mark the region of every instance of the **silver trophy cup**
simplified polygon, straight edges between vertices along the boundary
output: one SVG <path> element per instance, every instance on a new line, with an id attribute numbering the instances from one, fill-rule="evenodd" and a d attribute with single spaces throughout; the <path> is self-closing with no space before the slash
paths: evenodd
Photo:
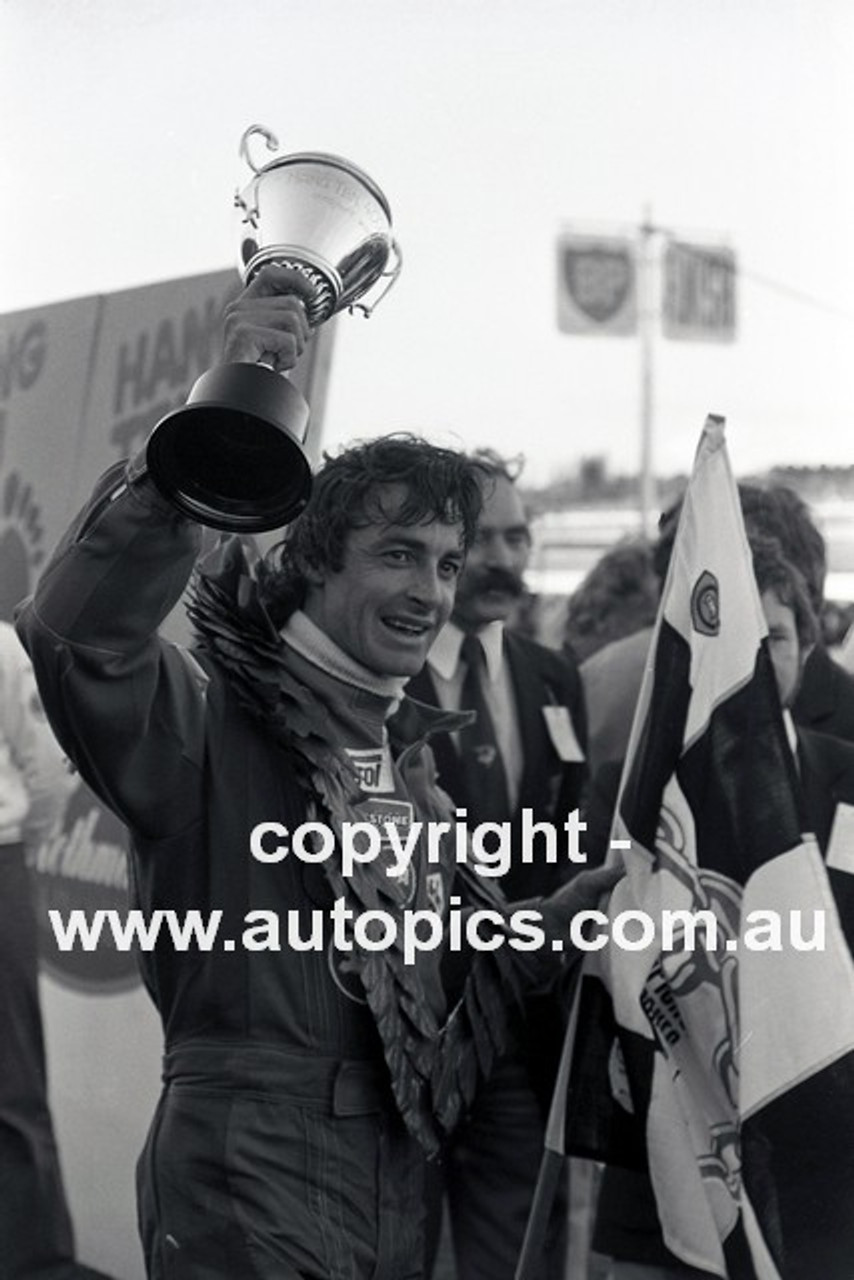
<path id="1" fill-rule="evenodd" d="M 241 532 L 258 532 L 278 528 L 295 518 L 308 500 L 312 472 L 302 447 L 309 421 L 309 404 L 289 379 L 263 364 L 229 363 L 207 370 L 193 385 L 185 406 L 166 415 L 154 428 L 147 445 L 147 467 L 156 486 L 182 513 L 212 528 Z M 239 152 L 254 174 L 246 187 L 234 197 L 241 218 L 240 269 L 245 284 L 267 263 L 281 264 L 299 272 L 311 286 L 312 298 L 305 304 L 310 323 L 316 327 L 344 308 L 369 315 L 397 278 L 403 259 L 392 234 L 389 204 L 379 187 L 352 163 L 333 155 L 307 152 L 279 157 L 259 168 L 250 155 L 250 139 L 258 134 L 272 151 L 279 149 L 277 139 L 263 126 L 253 125 L 243 135 Z M 376 285 L 378 289 L 370 303 L 366 296 Z"/>

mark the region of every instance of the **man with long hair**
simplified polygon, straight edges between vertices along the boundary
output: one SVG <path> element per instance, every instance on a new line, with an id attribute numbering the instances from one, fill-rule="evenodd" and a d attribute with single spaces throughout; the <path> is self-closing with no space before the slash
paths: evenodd
<path id="1" fill-rule="evenodd" d="M 474 468 L 463 456 L 412 437 L 388 437 L 347 449 L 320 468 L 308 505 L 270 560 L 258 571 L 238 539 L 228 539 L 195 577 L 190 611 L 197 642 L 190 652 L 161 640 L 157 628 L 183 594 L 200 550 L 200 529 L 164 501 L 146 474 L 145 457 L 111 468 L 65 539 L 18 620 L 55 732 L 84 777 L 130 829 L 132 898 L 143 911 L 198 912 L 219 924 L 211 946 L 180 950 L 163 939 L 141 957 L 144 978 L 165 1027 L 164 1089 L 137 1172 L 141 1229 L 151 1279 L 413 1280 L 420 1275 L 423 1160 L 456 1124 L 506 1040 L 507 1005 L 553 975 L 552 941 L 562 941 L 572 910 L 597 900 L 613 873 L 589 873 L 535 909 L 541 947 L 521 949 L 518 918 L 472 869 L 458 865 L 452 845 L 453 807 L 437 787 L 427 738 L 449 719 L 403 698 L 403 685 L 419 668 L 453 604 L 456 581 L 477 525 L 481 494 Z M 258 274 L 226 312 L 224 359 L 293 367 L 308 337 L 299 273 L 271 265 Z M 456 877 L 467 874 L 490 929 L 489 950 L 476 949 L 459 990 L 447 995 L 440 934 Z"/>

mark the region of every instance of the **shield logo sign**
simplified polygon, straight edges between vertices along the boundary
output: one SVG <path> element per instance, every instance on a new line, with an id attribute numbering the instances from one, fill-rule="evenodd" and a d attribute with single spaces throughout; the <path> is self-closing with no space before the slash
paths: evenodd
<path id="1" fill-rule="evenodd" d="M 636 272 L 633 244 L 626 240 L 606 240 L 566 235 L 559 244 L 559 294 L 558 325 L 563 332 L 628 335 L 636 332 Z"/>

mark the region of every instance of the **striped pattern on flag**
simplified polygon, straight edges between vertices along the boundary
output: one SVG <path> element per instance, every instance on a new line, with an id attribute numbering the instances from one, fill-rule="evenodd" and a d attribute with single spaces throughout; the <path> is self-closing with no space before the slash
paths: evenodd
<path id="1" fill-rule="evenodd" d="M 549 1141 L 569 1153 L 649 1169 L 666 1246 L 688 1264 L 737 1280 L 850 1280 L 854 1273 L 854 968 L 820 851 L 805 829 L 794 758 L 781 713 L 737 493 L 726 454 L 722 420 L 707 421 L 683 509 L 621 784 L 612 836 L 632 841 L 625 876 L 612 895 L 607 913 L 639 912 L 657 923 L 654 944 L 635 951 L 610 945 L 585 960 L 566 1070 L 565 1116 L 553 1112 Z M 796 911 L 808 940 L 814 911 L 825 912 L 826 938 L 822 949 L 798 950 L 788 935 Z M 687 916 L 668 939 L 662 922 L 670 911 L 701 914 L 696 938 Z"/>

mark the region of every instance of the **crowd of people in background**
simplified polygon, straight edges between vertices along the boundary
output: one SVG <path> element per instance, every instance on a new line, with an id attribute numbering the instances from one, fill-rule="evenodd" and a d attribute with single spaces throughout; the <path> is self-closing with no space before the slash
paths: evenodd
<path id="1" fill-rule="evenodd" d="M 113 467 L 65 539 L 17 621 L 60 747 L 39 756 L 34 743 L 48 731 L 23 649 L 8 627 L 3 633 L 2 932 L 4 1017 L 16 1034 L 0 1038 L 0 1274 L 10 1279 L 94 1275 L 76 1264 L 48 1108 L 23 842 L 44 800 L 43 766 L 67 753 L 88 783 L 129 827 L 136 902 L 144 907 L 310 910 L 343 899 L 355 913 L 378 904 L 489 911 L 511 937 L 513 904 L 536 904 L 561 948 L 574 911 L 601 901 L 622 873 L 518 856 L 520 813 L 559 826 L 576 809 L 588 818 L 590 862 L 603 862 L 622 764 L 678 524 L 680 502 L 663 512 L 655 540 L 632 539 L 607 549 L 568 601 L 563 634 L 544 643 L 523 581 L 532 543 L 516 465 L 486 450 L 467 455 L 395 435 L 347 449 L 320 468 L 309 504 L 274 557 L 255 570 L 233 538 L 198 570 L 199 529 L 176 516 L 139 465 Z M 154 1280 L 270 1277 L 312 1280 L 512 1280 L 529 1223 L 577 966 L 547 952 L 534 962 L 424 952 L 409 966 L 394 947 L 338 962 L 325 954 L 144 954 L 142 964 L 165 1029 L 164 1090 L 139 1169 L 140 1221 L 148 1275 Z M 790 488 L 741 484 L 739 493 L 780 696 L 818 841 L 825 850 L 837 801 L 854 801 L 854 686 L 840 605 L 825 601 L 826 546 L 808 508 Z M 421 859 L 397 899 L 368 867 L 346 880 L 335 865 L 284 863 L 275 873 L 246 859 L 246 831 L 279 814 L 290 826 L 320 818 L 333 829 L 381 810 L 406 827 L 416 819 L 511 824 L 515 853 L 501 876 L 488 881 Z M 664 1245 L 649 1174 L 609 1167 L 559 1179 L 542 1238 L 539 1280 L 697 1280 Z M 296 279 L 269 268 L 231 306 L 226 359 L 271 358 L 281 370 L 294 364 L 308 337 Z M 157 629 L 193 575 L 194 653 L 160 640 Z M 63 782 L 49 785 L 50 805 L 62 807 Z M 45 1256 L 27 1253 L 26 1240 L 48 1241 Z"/>
<path id="2" fill-rule="evenodd" d="M 474 456 L 484 488 L 483 505 L 449 620 L 407 688 L 413 697 L 447 710 L 478 709 L 477 722 L 433 742 L 441 781 L 473 819 L 500 822 L 527 807 L 554 820 L 581 804 L 590 826 L 588 853 L 595 862 L 603 853 L 633 711 L 678 520 L 679 503 L 662 514 L 656 541 L 628 538 L 605 551 L 567 602 L 563 643 L 540 644 L 523 580 L 532 537 L 517 482 L 518 466 L 486 451 Z M 5 1144 L 3 1257 L 28 1258 L 9 1275 L 34 1275 L 32 1258 L 53 1261 L 56 1276 L 97 1274 L 72 1261 L 72 1239 L 46 1097 L 46 1074 L 35 978 L 35 934 L 20 841 L 25 828 L 30 849 L 58 817 L 70 774 L 41 713 L 26 656 L 8 626 L 3 633 L 6 776 L 3 908 L 9 923 L 2 936 L 11 958 L 4 968 L 5 1014 L 15 1032 L 3 1041 L 3 1083 L 16 1098 L 5 1106 L 0 1121 L 14 1140 Z M 425 1274 L 439 1280 L 513 1277 L 531 1206 L 567 1004 L 555 994 L 531 997 L 520 1012 L 507 1050 L 464 1121 L 427 1168 Z M 825 544 L 805 505 L 790 489 L 742 485 L 740 493 L 760 590 L 767 605 L 773 652 L 793 639 L 794 657 L 780 679 L 781 702 L 793 714 L 822 846 L 826 846 L 833 809 L 826 778 L 854 801 L 854 733 L 854 677 L 830 648 L 839 646 L 843 608 L 824 602 Z M 629 1276 L 700 1277 L 669 1254 L 661 1240 L 649 1178 L 626 1169 L 586 1170 L 578 1163 L 575 1182 L 586 1193 L 571 1211 L 565 1178 L 555 1200 L 541 1275 L 560 1280 L 571 1257 L 587 1278 Z M 559 887 L 559 867 L 513 867 L 505 878 L 508 897 L 522 897 Z M 538 710 L 549 702 L 567 708 L 575 749 L 557 754 Z M 476 763 L 486 743 L 501 780 L 494 788 Z M 35 1100 L 24 1108 L 15 1080 L 22 1081 Z M 476 665 L 485 667 L 481 686 L 470 681 Z M 470 657 L 473 639 L 483 648 L 481 658 Z M 29 1228 L 32 1213 L 43 1224 L 37 1234 Z M 549 802 L 548 773 L 557 770 Z"/>

